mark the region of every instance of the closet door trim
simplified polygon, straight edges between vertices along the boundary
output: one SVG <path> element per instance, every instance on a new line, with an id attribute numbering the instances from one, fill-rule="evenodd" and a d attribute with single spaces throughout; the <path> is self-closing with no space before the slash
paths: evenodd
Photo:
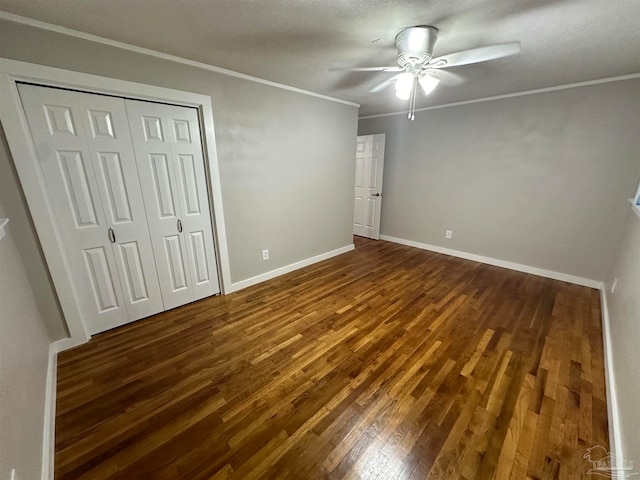
<path id="1" fill-rule="evenodd" d="M 80 312 L 61 238 L 49 200 L 46 187 L 17 88 L 17 83 L 27 83 L 49 87 L 64 88 L 89 93 L 105 94 L 126 98 L 198 108 L 206 169 L 208 174 L 207 183 L 214 235 L 217 265 L 223 294 L 232 290 L 216 145 L 211 97 L 199 94 L 60 69 L 0 58 L 0 97 L 4 99 L 0 116 L 19 177 L 53 281 L 71 337 L 55 343 L 59 351 L 87 342 L 90 337 Z"/>

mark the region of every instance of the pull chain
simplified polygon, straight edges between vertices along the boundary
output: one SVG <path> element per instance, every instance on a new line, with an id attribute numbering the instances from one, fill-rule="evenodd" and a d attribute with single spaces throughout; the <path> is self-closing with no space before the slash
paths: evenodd
<path id="1" fill-rule="evenodd" d="M 417 92 L 418 81 L 418 77 L 414 75 L 413 82 L 409 102 L 410 102 L 409 107 L 408 119 L 412 122 L 415 118 L 415 108 Z"/>

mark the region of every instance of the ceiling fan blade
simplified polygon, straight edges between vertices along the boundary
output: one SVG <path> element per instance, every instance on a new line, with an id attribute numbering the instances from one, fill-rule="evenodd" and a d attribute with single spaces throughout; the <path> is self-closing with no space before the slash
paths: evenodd
<path id="1" fill-rule="evenodd" d="M 426 72 L 432 71 L 431 75 L 440 80 L 445 84 L 449 86 L 456 86 L 462 84 L 467 80 L 462 76 L 452 72 L 448 70 L 440 69 L 433 69 L 427 68 L 425 71 Z"/>
<path id="2" fill-rule="evenodd" d="M 498 44 L 471 49 L 442 56 L 434 59 L 428 64 L 428 68 L 440 69 L 482 62 L 515 55 L 520 52 L 520 42 L 509 42 L 511 43 Z"/>
<path id="3" fill-rule="evenodd" d="M 394 76 L 376 85 L 369 90 L 371 93 L 375 93 L 379 92 L 383 90 L 392 84 L 400 75 L 394 75 Z"/>
<path id="4" fill-rule="evenodd" d="M 372 67 L 352 68 L 347 70 L 350 71 L 358 71 L 362 72 L 375 71 L 396 72 L 399 72 L 405 70 L 402 68 L 397 66 L 395 67 L 392 66 L 388 67 Z"/>

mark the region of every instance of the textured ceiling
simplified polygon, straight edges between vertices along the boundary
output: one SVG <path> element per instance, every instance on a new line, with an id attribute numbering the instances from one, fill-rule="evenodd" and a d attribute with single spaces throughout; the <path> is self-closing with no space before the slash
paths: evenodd
<path id="1" fill-rule="evenodd" d="M 449 103 L 640 72 L 640 0 L 634 0 L 324 0 L 0 0 L 0 10 L 142 47 L 178 56 L 361 104 L 361 115 L 402 111 L 407 103 L 396 99 L 393 88 L 373 95 L 367 90 L 391 74 L 341 71 L 353 67 L 395 64 L 394 36 L 404 27 L 416 25 L 432 25 L 440 29 L 434 56 L 484 45 L 519 40 L 523 47 L 519 56 L 451 69 L 467 80 L 458 86 L 441 85 L 428 97 L 419 98 L 417 107 Z"/>

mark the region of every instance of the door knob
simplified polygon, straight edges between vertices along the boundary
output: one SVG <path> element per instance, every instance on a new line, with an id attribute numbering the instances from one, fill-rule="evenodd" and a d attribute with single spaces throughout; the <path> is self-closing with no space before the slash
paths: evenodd
<path id="1" fill-rule="evenodd" d="M 380 193 L 376 193 L 371 195 L 374 197 L 380 197 L 381 195 Z"/>
<path id="2" fill-rule="evenodd" d="M 116 239 L 114 230 L 110 227 L 108 230 L 108 233 L 109 239 L 111 242 L 112 243 L 116 243 Z"/>
<path id="3" fill-rule="evenodd" d="M 182 233 L 183 229 L 183 227 L 182 223 L 180 219 L 178 219 L 177 222 L 177 228 L 179 233 Z"/>

